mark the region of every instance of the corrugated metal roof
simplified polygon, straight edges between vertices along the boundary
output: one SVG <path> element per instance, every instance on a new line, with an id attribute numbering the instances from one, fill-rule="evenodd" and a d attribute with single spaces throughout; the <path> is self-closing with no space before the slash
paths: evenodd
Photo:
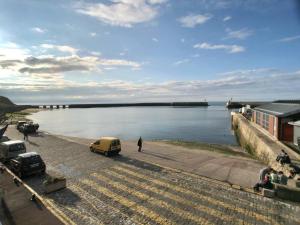
<path id="1" fill-rule="evenodd" d="M 271 104 L 262 105 L 258 107 L 254 108 L 254 110 L 263 112 L 274 115 L 280 117 L 289 116 L 295 114 L 300 113 L 300 104 L 284 103 L 269 103 Z"/>

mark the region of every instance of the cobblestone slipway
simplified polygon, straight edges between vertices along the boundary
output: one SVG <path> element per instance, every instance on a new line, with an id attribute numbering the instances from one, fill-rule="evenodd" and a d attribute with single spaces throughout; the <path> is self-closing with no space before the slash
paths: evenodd
<path id="1" fill-rule="evenodd" d="M 68 179 L 68 188 L 48 195 L 44 195 L 45 199 L 56 207 L 58 211 L 64 214 L 70 219 L 70 223 L 81 224 L 163 224 L 161 225 L 182 224 L 273 224 L 300 224 L 300 206 L 293 203 L 286 203 L 235 189 L 224 183 L 214 181 L 180 171 L 170 169 L 124 156 L 107 158 L 99 154 L 91 153 L 85 145 L 67 141 L 51 135 L 42 134 L 30 140 L 30 150 L 39 152 L 45 160 L 49 170 L 63 173 Z M 40 185 L 43 179 L 38 176 L 24 179 L 27 183 L 41 193 Z M 10 135 L 21 137 L 17 133 L 10 131 Z"/>

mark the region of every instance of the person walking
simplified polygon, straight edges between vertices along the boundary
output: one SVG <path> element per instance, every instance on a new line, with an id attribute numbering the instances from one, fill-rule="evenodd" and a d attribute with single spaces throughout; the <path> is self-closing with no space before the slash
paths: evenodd
<path id="1" fill-rule="evenodd" d="M 27 140 L 28 142 L 28 133 L 27 129 L 24 129 L 23 133 L 24 135 L 24 140 Z"/>
<path id="2" fill-rule="evenodd" d="M 143 141 L 141 137 L 140 137 L 138 141 L 137 145 L 139 148 L 138 147 L 138 152 L 141 152 L 142 148 Z"/>

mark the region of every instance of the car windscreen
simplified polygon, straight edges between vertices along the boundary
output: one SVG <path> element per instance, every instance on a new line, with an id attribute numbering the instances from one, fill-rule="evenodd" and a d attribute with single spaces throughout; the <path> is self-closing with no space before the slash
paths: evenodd
<path id="1" fill-rule="evenodd" d="M 31 156 L 29 157 L 23 158 L 23 162 L 26 164 L 30 164 L 39 163 L 42 161 L 40 156 L 38 155 L 33 155 L 35 156 Z"/>
<path id="2" fill-rule="evenodd" d="M 24 151 L 25 149 L 25 145 L 22 143 L 18 143 L 20 144 L 14 144 L 9 146 L 9 152 L 13 152 Z"/>

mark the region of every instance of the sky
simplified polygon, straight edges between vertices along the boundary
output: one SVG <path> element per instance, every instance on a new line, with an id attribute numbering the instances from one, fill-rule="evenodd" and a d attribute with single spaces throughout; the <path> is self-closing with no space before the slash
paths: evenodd
<path id="1" fill-rule="evenodd" d="M 300 99 L 300 3 L 296 0 L 123 0 L 8 0 L 0 0 L 0 95 L 8 97 L 17 104 L 102 103 L 198 101 L 226 101 L 232 98 L 236 100 L 257 100 Z"/>

